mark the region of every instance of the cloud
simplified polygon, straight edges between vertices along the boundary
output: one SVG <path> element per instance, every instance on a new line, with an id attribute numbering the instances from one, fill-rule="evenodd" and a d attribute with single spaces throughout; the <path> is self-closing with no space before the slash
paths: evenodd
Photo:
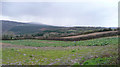
<path id="1" fill-rule="evenodd" d="M 94 0 L 88 1 L 90 0 L 84 0 L 86 1 L 81 0 L 80 2 L 3 2 L 2 5 L 3 11 L 2 9 L 3 14 L 2 18 L 5 19 L 20 21 L 24 22 L 34 22 L 47 24 L 51 25 L 62 26 L 94 26 L 118 26 L 117 17 L 118 14 L 117 9 L 117 0 L 100 0 L 96 1 Z"/>

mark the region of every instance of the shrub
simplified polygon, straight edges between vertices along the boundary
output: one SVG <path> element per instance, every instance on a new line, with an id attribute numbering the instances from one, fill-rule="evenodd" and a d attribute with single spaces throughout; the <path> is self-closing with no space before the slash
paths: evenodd
<path id="1" fill-rule="evenodd" d="M 72 52 L 75 52 L 75 50 L 72 50 Z"/>

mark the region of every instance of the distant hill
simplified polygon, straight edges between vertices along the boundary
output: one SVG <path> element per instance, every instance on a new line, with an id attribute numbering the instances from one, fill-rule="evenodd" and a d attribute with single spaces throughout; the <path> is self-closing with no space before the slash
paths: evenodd
<path id="1" fill-rule="evenodd" d="M 3 32 L 8 31 L 14 27 L 16 26 L 20 26 L 25 25 L 25 23 L 21 23 L 13 21 L 1 20 L 0 19 L 0 23 L 2 23 L 2 30 Z"/>
<path id="2" fill-rule="evenodd" d="M 15 33 L 16 34 L 24 34 L 31 33 L 40 32 L 44 30 L 56 28 L 59 28 L 55 26 L 46 25 L 42 24 L 36 24 L 28 23 L 24 23 L 13 21 L 3 20 L 2 19 L 0 23 L 2 23 L 2 32 L 4 33 L 5 32 L 9 32 L 10 31 Z"/>

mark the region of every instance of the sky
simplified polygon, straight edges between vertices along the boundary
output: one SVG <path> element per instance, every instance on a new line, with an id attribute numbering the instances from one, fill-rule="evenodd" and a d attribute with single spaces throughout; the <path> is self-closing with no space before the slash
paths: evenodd
<path id="1" fill-rule="evenodd" d="M 51 25 L 58 26 L 65 26 L 69 27 L 74 26 L 93 26 L 110 27 L 117 27 L 118 25 L 118 0 L 84 0 L 74 1 L 74 2 L 71 0 L 65 0 L 65 2 L 61 1 L 60 2 L 52 1 L 42 1 L 38 2 L 34 0 L 26 1 L 21 0 L 20 2 L 14 1 L 15 0 L 9 1 L 6 0 L 2 2 L 2 16 L 0 16 L 0 20 L 7 20 L 23 22 L 28 23 L 30 22 L 35 23 L 39 23 Z"/>

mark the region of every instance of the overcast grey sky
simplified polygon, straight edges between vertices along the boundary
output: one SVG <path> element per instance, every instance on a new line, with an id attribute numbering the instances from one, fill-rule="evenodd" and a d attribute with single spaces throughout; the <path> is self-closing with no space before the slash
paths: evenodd
<path id="1" fill-rule="evenodd" d="M 0 16 L 1 19 L 4 20 L 9 20 L 25 22 L 41 23 L 46 24 L 60 26 L 102 26 L 113 27 L 117 27 L 118 25 L 118 2 L 114 0 L 105 0 L 101 2 L 94 1 L 90 1 L 92 2 L 86 0 L 85 2 L 53 2 L 2 2 L 2 16 Z"/>

